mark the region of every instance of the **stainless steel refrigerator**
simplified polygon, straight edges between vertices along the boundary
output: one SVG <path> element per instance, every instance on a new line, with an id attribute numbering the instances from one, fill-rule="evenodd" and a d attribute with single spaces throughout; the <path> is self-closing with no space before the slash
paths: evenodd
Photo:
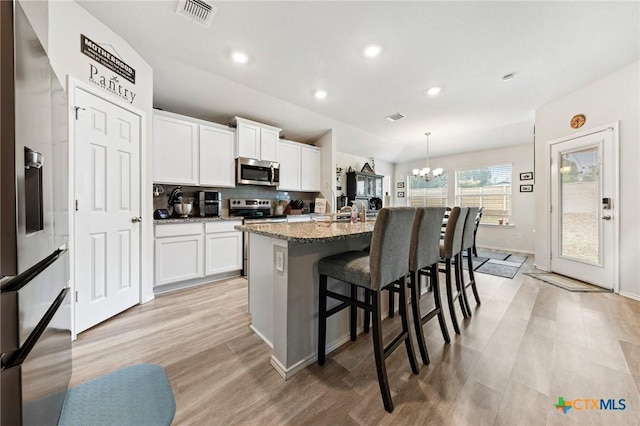
<path id="1" fill-rule="evenodd" d="M 51 69 L 47 55 L 19 2 L 0 1 L 0 323 L 0 425 L 57 425 L 71 375 L 71 305 L 69 292 L 68 217 L 68 143 L 66 94 Z"/>

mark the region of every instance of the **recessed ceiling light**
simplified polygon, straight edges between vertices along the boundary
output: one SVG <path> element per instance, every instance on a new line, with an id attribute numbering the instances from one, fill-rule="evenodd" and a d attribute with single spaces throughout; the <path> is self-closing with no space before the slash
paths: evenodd
<path id="1" fill-rule="evenodd" d="M 371 58 L 376 56 L 380 53 L 381 49 L 380 45 L 375 45 L 374 44 L 367 46 L 364 50 L 364 55 Z"/>
<path id="2" fill-rule="evenodd" d="M 314 96 L 318 99 L 325 99 L 327 96 L 327 92 L 324 90 L 319 89 L 314 92 Z"/>
<path id="3" fill-rule="evenodd" d="M 233 61 L 237 63 L 244 64 L 248 62 L 249 58 L 249 56 L 245 53 L 241 51 L 234 51 L 231 56 L 232 56 Z"/>
<path id="4" fill-rule="evenodd" d="M 434 96 L 440 93 L 441 92 L 441 88 L 439 87 L 431 87 L 427 92 L 428 95 L 433 96 Z"/>
<path id="5" fill-rule="evenodd" d="M 505 82 L 512 80 L 514 77 L 514 73 L 510 73 L 502 77 L 502 80 Z"/>

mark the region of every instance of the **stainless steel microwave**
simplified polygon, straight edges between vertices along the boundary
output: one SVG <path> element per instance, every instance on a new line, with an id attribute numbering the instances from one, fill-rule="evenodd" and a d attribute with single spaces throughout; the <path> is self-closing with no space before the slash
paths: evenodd
<path id="1" fill-rule="evenodd" d="M 236 184 L 246 184 L 272 186 L 277 186 L 279 183 L 279 162 L 263 161 L 247 158 L 237 158 L 236 163 Z"/>

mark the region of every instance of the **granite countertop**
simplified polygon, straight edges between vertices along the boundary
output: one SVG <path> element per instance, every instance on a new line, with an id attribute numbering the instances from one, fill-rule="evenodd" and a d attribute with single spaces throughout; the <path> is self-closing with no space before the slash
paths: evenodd
<path id="1" fill-rule="evenodd" d="M 200 217 L 174 218 L 174 217 L 167 219 L 154 219 L 154 225 L 161 224 L 167 224 L 190 223 L 201 223 L 205 222 L 226 221 L 242 221 L 242 218 L 240 217 L 220 216 L 222 217 Z"/>
<path id="2" fill-rule="evenodd" d="M 307 244 L 321 242 L 326 242 L 347 239 L 362 236 L 371 236 L 376 221 L 366 221 L 368 222 L 354 224 L 347 222 L 329 222 L 316 224 L 315 222 L 287 223 L 255 224 L 251 225 L 235 226 L 237 230 L 248 232 L 297 243 Z"/>

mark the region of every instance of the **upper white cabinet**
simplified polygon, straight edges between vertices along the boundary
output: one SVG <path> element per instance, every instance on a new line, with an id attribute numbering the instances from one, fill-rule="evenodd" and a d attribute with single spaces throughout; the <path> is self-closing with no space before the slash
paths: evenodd
<path id="1" fill-rule="evenodd" d="M 321 149 L 312 146 L 285 140 L 280 140 L 278 151 L 278 161 L 280 164 L 280 183 L 277 189 L 282 190 L 317 192 L 321 191 Z"/>
<path id="2" fill-rule="evenodd" d="M 277 161 L 278 157 L 278 150 L 279 134 L 282 129 L 238 117 L 235 117 L 231 122 L 236 124 L 237 154 L 238 157 L 250 158 L 267 161 Z"/>
<path id="3" fill-rule="evenodd" d="M 300 191 L 321 191 L 321 149 L 312 146 L 304 145 L 301 147 L 300 162 L 301 177 L 300 186 Z"/>
<path id="4" fill-rule="evenodd" d="M 227 129 L 201 125 L 199 126 L 200 164 L 200 174 L 199 185 L 222 187 L 235 187 L 235 174 L 234 153 L 235 149 L 234 138 L 234 134 Z"/>
<path id="5" fill-rule="evenodd" d="M 287 141 L 281 140 L 279 144 L 278 153 L 278 161 L 280 164 L 280 182 L 278 188 L 280 190 L 299 190 L 301 177 L 300 168 L 300 144 Z"/>
<path id="6" fill-rule="evenodd" d="M 225 126 L 162 111 L 154 111 L 153 143 L 154 147 L 154 182 L 160 183 L 198 186 L 235 187 L 235 165 L 234 161 L 235 145 L 234 131 Z"/>
<path id="7" fill-rule="evenodd" d="M 197 185 L 199 176 L 198 125 L 194 123 L 159 114 L 154 112 L 153 122 L 154 168 L 154 181 L 158 183 Z"/>

